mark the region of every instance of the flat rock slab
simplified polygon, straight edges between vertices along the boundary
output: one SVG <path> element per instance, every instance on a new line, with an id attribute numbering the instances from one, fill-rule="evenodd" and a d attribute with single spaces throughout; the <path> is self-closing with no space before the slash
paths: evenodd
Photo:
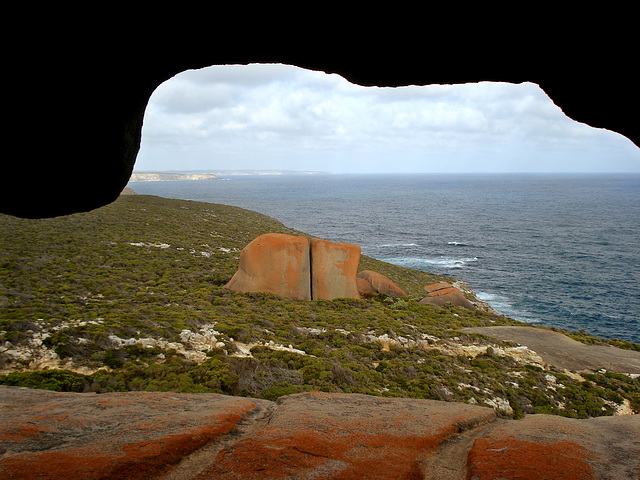
<path id="1" fill-rule="evenodd" d="M 462 329 L 468 333 L 480 333 L 500 340 L 516 342 L 534 351 L 548 364 L 559 368 L 576 371 L 589 371 L 594 372 L 603 368 L 610 372 L 640 374 L 640 352 L 601 345 L 585 345 L 558 332 L 541 328 L 513 326 L 496 326 L 494 327 L 476 327 Z"/>
<path id="2" fill-rule="evenodd" d="M 440 480 L 485 479 L 612 479 L 637 478 L 640 471 L 640 416 L 612 417 L 582 420 L 543 415 L 530 415 L 519 421 L 499 419 L 492 409 L 452 402 L 313 392 L 282 397 L 277 402 L 212 394 L 186 394 L 135 392 L 104 394 L 59 393 L 0 386 L 0 480 L 9 479 L 155 479 L 159 480 L 270 479 L 436 479 Z"/>
<path id="3" fill-rule="evenodd" d="M 130 480 L 156 478 L 198 449 L 227 435 L 234 430 L 242 419 L 255 413 L 272 402 L 212 394 L 186 394 L 151 392 L 95 394 L 60 393 L 22 388 L 0 387 L 0 479 L 63 479 L 67 480 L 122 479 Z"/>
<path id="4" fill-rule="evenodd" d="M 505 422 L 497 426 L 481 438 L 476 439 L 468 455 L 468 478 L 476 480 L 519 479 L 571 480 L 605 479 L 610 480 L 627 480 L 640 478 L 640 416 L 606 417 L 578 420 L 548 415 L 530 415 L 521 420 Z"/>
<path id="5" fill-rule="evenodd" d="M 331 394 L 314 392 L 286 397 L 279 401 L 271 417 L 254 431 L 252 435 L 221 451 L 216 463 L 199 475 L 197 480 L 285 478 L 306 479 L 375 479 L 386 480 L 423 478 L 422 462 L 436 454 L 440 445 L 457 437 L 463 432 L 497 420 L 492 409 L 457 403 L 409 399 L 392 399 L 362 395 Z"/>

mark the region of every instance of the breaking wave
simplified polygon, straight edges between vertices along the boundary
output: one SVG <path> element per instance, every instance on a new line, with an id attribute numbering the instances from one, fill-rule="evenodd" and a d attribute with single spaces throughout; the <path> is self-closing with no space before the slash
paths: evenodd
<path id="1" fill-rule="evenodd" d="M 449 257 L 429 258 L 403 257 L 395 257 L 391 258 L 384 258 L 383 260 L 396 265 L 411 268 L 418 270 L 426 270 L 431 267 L 438 267 L 446 269 L 462 268 L 471 263 L 479 261 L 478 257 L 460 258 Z"/>
<path id="2" fill-rule="evenodd" d="M 392 248 L 399 247 L 405 247 L 418 246 L 418 244 L 414 243 L 397 243 L 393 244 L 383 244 L 378 246 L 381 248 L 387 248 L 394 247 Z"/>
<path id="3" fill-rule="evenodd" d="M 506 296 L 498 294 L 478 291 L 476 295 L 479 299 L 484 301 L 490 305 L 496 312 L 519 321 L 535 324 L 536 323 L 540 323 L 540 320 L 535 316 L 524 310 L 515 306 L 514 305 L 513 300 Z"/>

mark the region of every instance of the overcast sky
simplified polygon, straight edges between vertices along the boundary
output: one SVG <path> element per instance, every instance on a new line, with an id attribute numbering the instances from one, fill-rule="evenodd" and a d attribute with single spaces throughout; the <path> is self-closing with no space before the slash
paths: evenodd
<path id="1" fill-rule="evenodd" d="M 261 169 L 325 171 L 339 173 L 486 172 L 640 172 L 640 149 L 623 136 L 606 130 L 593 128 L 569 119 L 536 84 L 479 83 L 460 85 L 435 85 L 392 88 L 364 87 L 351 84 L 341 77 L 285 65 L 212 66 L 181 73 L 159 86 L 152 96 L 145 114 L 142 143 L 135 171 Z"/>

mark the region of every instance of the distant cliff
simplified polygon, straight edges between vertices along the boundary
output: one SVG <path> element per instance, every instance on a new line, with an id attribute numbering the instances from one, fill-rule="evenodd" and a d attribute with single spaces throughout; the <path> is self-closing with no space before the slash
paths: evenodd
<path id="1" fill-rule="evenodd" d="M 183 180 L 208 180 L 217 179 L 216 175 L 208 173 L 179 173 L 157 172 L 133 172 L 130 178 L 130 181 L 160 181 Z"/>

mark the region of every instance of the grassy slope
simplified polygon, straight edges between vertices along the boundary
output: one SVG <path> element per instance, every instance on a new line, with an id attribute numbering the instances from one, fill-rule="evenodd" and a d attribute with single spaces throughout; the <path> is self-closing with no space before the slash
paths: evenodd
<path id="1" fill-rule="evenodd" d="M 0 368 L 14 372 L 0 377 L 0 383 L 73 391 L 160 390 L 214 392 L 271 398 L 308 389 L 451 400 L 494 405 L 497 398 L 512 407 L 508 415 L 539 412 L 585 417 L 612 413 L 612 405 L 627 398 L 637 410 L 640 405 L 640 381 L 616 374 L 594 375 L 582 383 L 560 372 L 522 364 L 490 352 L 473 358 L 410 344 L 428 338 L 430 343 L 495 344 L 483 336 L 463 336 L 459 327 L 518 323 L 507 318 L 455 308 L 436 309 L 418 304 L 423 285 L 447 279 L 363 257 L 359 269 L 373 269 L 387 276 L 411 294 L 406 300 L 380 296 L 363 300 L 297 302 L 265 294 L 240 294 L 222 288 L 237 269 L 239 251 L 260 233 L 277 232 L 303 235 L 266 216 L 234 207 L 145 196 L 122 196 L 117 202 L 92 212 L 51 219 L 26 220 L 0 215 Z M 156 338 L 180 344 L 182 331 L 199 332 L 208 327 L 216 329 L 217 347 L 208 351 L 205 362 L 189 360 L 182 350 L 166 346 L 119 345 L 112 336 L 124 339 Z M 38 337 L 49 351 L 56 351 L 59 364 L 46 370 L 29 371 L 28 360 L 17 360 L 2 352 L 38 343 Z M 253 345 L 250 357 L 236 356 L 239 346 L 270 343 L 292 347 L 289 351 Z M 371 339 L 385 335 L 406 343 L 385 348 Z M 82 375 L 83 368 L 95 373 Z"/>

